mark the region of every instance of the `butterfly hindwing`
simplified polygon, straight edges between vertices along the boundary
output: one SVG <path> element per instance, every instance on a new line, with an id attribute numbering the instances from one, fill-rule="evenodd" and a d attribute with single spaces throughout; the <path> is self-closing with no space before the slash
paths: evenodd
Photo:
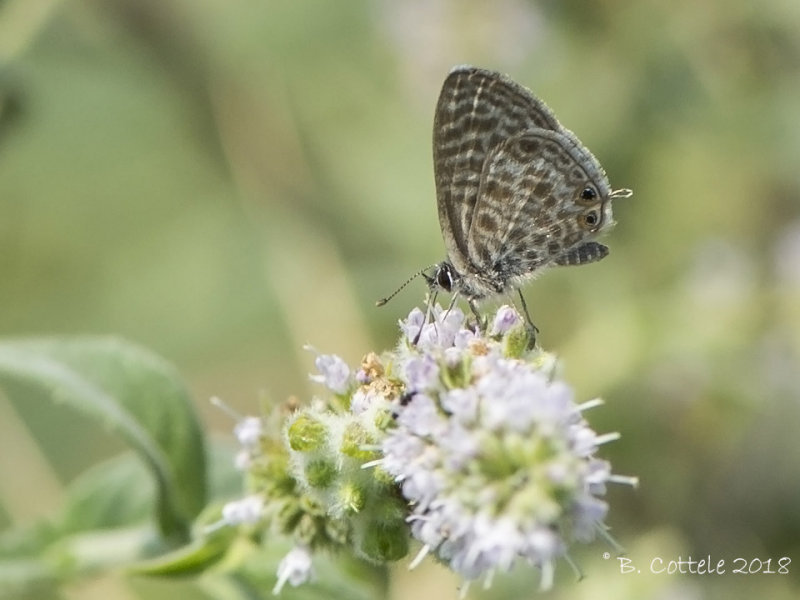
<path id="1" fill-rule="evenodd" d="M 573 138 L 556 131 L 535 129 L 508 138 L 489 153 L 482 170 L 477 198 L 467 238 L 467 255 L 474 270 L 496 280 L 498 287 L 503 287 L 510 278 L 528 276 L 537 269 L 550 264 L 567 264 L 581 257 L 569 253 L 596 235 L 602 224 L 595 229 L 585 223 L 584 215 L 594 211 L 598 219 L 611 217 L 602 213 L 610 192 L 606 178 L 593 156 L 573 142 Z M 588 185 L 597 191 L 596 197 L 590 200 L 582 199 L 581 194 Z"/>

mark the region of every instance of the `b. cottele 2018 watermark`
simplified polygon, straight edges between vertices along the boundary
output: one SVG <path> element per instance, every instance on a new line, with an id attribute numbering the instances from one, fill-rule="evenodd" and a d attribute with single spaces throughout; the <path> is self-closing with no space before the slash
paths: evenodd
<path id="1" fill-rule="evenodd" d="M 667 559 L 660 557 L 652 557 L 644 572 L 659 575 L 674 575 L 678 574 L 701 575 L 723 575 L 727 574 L 744 575 L 785 575 L 790 573 L 791 558 L 786 556 L 775 559 L 771 558 L 762 559 L 758 558 L 749 559 L 741 557 L 734 558 L 728 562 L 726 559 L 717 559 L 709 555 L 700 558 L 679 556 L 677 558 Z M 624 575 L 642 573 L 642 568 L 636 565 L 632 559 L 624 556 L 616 556 L 619 572 Z M 609 560 L 612 554 L 605 552 L 602 557 Z"/>

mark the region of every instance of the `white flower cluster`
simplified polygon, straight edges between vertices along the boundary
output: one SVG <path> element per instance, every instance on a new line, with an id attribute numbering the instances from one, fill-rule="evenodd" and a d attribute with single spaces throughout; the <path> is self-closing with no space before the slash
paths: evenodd
<path id="1" fill-rule="evenodd" d="M 401 323 L 402 339 L 393 352 L 367 355 L 355 371 L 336 355 L 316 355 L 317 374 L 310 377 L 327 388 L 329 400 L 319 399 L 289 414 L 277 436 L 265 419 L 242 418 L 235 431 L 242 448 L 237 464 L 251 475 L 250 496 L 223 508 L 223 524 L 271 527 L 272 531 L 293 537 L 296 545 L 279 567 L 276 593 L 286 584 L 297 585 L 312 578 L 311 556 L 319 549 L 349 547 L 356 555 L 380 564 L 407 556 L 409 535 L 423 543 L 413 567 L 430 552 L 468 581 L 510 570 L 520 559 L 542 569 L 541 587 L 550 587 L 557 558 L 566 556 L 571 541 L 590 541 L 598 531 L 606 537 L 603 521 L 608 507 L 601 498 L 608 482 L 634 483 L 633 479 L 612 475 L 608 463 L 594 456 L 600 444 L 616 439 L 617 434 L 597 435 L 584 420 L 581 411 L 601 403 L 597 400 L 575 405 L 572 389 L 556 377 L 553 356 L 530 347 L 531 333 L 518 313 L 506 305 L 497 311 L 484 333 L 468 327 L 463 313 L 457 307 L 446 310 L 436 306 L 427 317 L 417 308 Z"/>
<path id="2" fill-rule="evenodd" d="M 400 325 L 406 338 L 399 351 L 398 372 L 406 387 L 407 402 L 399 409 L 397 424 L 383 441 L 381 467 L 395 477 L 411 507 L 412 534 L 424 545 L 418 560 L 430 551 L 468 581 L 510 569 L 519 558 L 542 569 L 542 588 L 550 587 L 556 558 L 564 555 L 571 540 L 589 541 L 601 527 L 608 507 L 600 498 L 608 481 L 632 481 L 612 476 L 608 463 L 593 456 L 599 445 L 616 438 L 616 433 L 600 437 L 589 428 L 580 411 L 599 402 L 575 405 L 571 388 L 554 377 L 553 361 L 545 353 L 523 350 L 518 358 L 508 356 L 508 336 L 526 335 L 521 317 L 509 307 L 500 308 L 486 337 L 466 328 L 463 313 L 455 307 L 446 312 L 437 307 L 430 323 L 416 310 Z"/>

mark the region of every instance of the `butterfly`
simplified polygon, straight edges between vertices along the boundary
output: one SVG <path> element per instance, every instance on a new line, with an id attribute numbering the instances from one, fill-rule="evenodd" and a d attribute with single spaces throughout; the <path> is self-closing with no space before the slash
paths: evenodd
<path id="1" fill-rule="evenodd" d="M 448 257 L 433 267 L 432 275 L 422 272 L 434 294 L 441 290 L 465 297 L 477 316 L 477 301 L 517 290 L 529 325 L 533 326 L 519 287 L 547 267 L 584 264 L 601 260 L 608 254 L 608 248 L 595 240 L 614 225 L 611 200 L 631 196 L 630 189 L 612 190 L 602 166 L 572 132 L 562 127 L 550 109 L 530 91 L 500 73 L 466 65 L 454 68 L 445 79 L 435 111 L 433 134 L 433 154 L 439 222 Z"/>

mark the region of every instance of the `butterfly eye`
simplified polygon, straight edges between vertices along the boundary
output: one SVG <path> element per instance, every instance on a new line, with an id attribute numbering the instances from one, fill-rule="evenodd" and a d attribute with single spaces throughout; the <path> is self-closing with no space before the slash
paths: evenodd
<path id="1" fill-rule="evenodd" d="M 597 197 L 597 193 L 595 189 L 591 186 L 586 186 L 582 191 L 580 195 L 581 199 L 587 201 L 593 200 Z"/>
<path id="2" fill-rule="evenodd" d="M 437 272 L 435 275 L 436 279 L 436 282 L 440 288 L 447 292 L 451 291 L 453 283 L 453 279 L 450 272 L 449 268 L 444 264 Z"/>

